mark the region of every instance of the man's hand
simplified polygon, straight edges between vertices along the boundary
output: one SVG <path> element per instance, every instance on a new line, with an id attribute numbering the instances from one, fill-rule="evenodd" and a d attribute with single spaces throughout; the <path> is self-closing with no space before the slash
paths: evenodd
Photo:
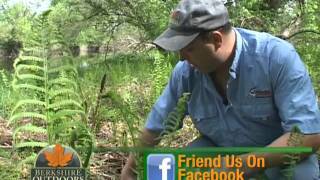
<path id="1" fill-rule="evenodd" d="M 123 169 L 121 173 L 120 179 L 123 180 L 135 180 L 137 179 L 137 175 L 135 174 L 134 169 L 136 169 L 136 164 L 134 155 L 131 153 L 126 164 Z M 151 130 L 145 129 L 144 129 L 140 137 L 140 146 L 145 147 L 152 147 L 159 143 L 160 139 L 158 139 L 160 133 L 149 131 Z"/>
<path id="2" fill-rule="evenodd" d="M 121 173 L 120 180 L 136 180 L 137 178 L 136 174 L 134 173 L 132 165 L 129 164 L 131 163 L 126 163 L 126 164 L 123 169 Z M 131 156 L 130 156 L 128 161 L 130 160 Z"/>

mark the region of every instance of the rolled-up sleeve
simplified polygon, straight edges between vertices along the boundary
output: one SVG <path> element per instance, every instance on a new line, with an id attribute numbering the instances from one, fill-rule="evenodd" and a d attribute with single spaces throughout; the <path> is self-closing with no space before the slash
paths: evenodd
<path id="1" fill-rule="evenodd" d="M 274 96 L 274 100 L 277 107 L 279 115 L 282 121 L 282 125 L 284 132 L 290 132 L 293 126 L 297 125 L 302 132 L 306 134 L 320 133 L 320 115 L 315 92 L 309 75 L 304 65 L 296 51 L 292 46 L 288 45 L 289 46 L 275 46 L 272 50 L 270 58 L 270 63 L 271 79 L 273 84 Z"/>
<path id="2" fill-rule="evenodd" d="M 153 106 L 151 111 L 148 116 L 145 126 L 145 128 L 154 131 L 162 131 L 164 128 L 163 122 L 167 117 L 170 112 L 174 109 L 177 103 L 178 99 L 182 94 L 183 90 L 182 84 L 182 80 L 183 62 L 179 62 L 175 67 L 173 71 L 169 81 L 161 95 Z"/>

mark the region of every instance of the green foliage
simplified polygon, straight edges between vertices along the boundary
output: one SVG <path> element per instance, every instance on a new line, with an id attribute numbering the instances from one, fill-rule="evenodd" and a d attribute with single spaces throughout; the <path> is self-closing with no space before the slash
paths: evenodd
<path id="1" fill-rule="evenodd" d="M 89 118 L 87 118 L 91 120 L 91 126 L 93 130 L 95 133 L 99 131 L 100 130 L 100 126 L 102 122 L 102 119 L 98 117 L 98 113 L 101 107 L 101 103 L 102 95 L 103 95 L 106 83 L 106 74 L 104 74 L 100 83 L 100 87 L 95 104 L 95 107 L 93 109 L 91 114 L 89 114 Z"/>
<path id="2" fill-rule="evenodd" d="M 287 40 L 295 46 L 307 67 L 312 79 L 316 91 L 319 96 L 320 89 L 320 74 L 318 70 L 319 64 L 318 58 L 320 54 L 319 50 L 320 30 L 320 19 L 318 13 L 320 10 L 320 1 L 263 1 L 251 0 L 249 1 L 236 1 L 235 6 L 230 6 L 228 8 L 233 25 L 237 27 L 242 27 L 260 31 L 264 31 L 283 38 Z"/>
<path id="3" fill-rule="evenodd" d="M 2 82 L 0 83 L 4 85 L 1 87 L 8 88 L 9 88 L 10 84 L 9 83 L 8 76 L 5 72 L 4 70 L 0 70 L 1 80 L 0 82 Z"/>
<path id="4" fill-rule="evenodd" d="M 134 126 L 135 123 L 139 118 L 133 111 L 130 107 L 132 107 L 122 99 L 119 95 L 112 91 L 109 91 L 105 96 L 104 98 L 106 98 L 110 99 L 115 107 L 115 108 L 119 109 L 121 113 L 119 114 L 123 116 L 122 118 L 125 122 L 128 128 L 129 134 L 131 137 L 131 139 L 134 147 L 135 146 L 137 145 L 137 136 L 139 131 L 138 127 Z M 124 146 L 128 146 L 128 143 L 123 143 Z M 126 137 L 125 140 L 127 140 Z"/>
<path id="5" fill-rule="evenodd" d="M 14 90 L 27 95 L 20 99 L 12 110 L 11 118 L 7 121 L 15 127 L 13 137 L 15 143 L 14 146 L 16 149 L 38 147 L 44 147 L 50 144 L 60 143 L 64 144 L 71 143 L 76 150 L 85 158 L 84 166 L 87 166 L 92 152 L 93 144 L 92 136 L 86 126 L 78 122 L 85 120 L 85 113 L 82 104 L 81 99 L 78 94 L 78 89 L 76 81 L 77 73 L 76 69 L 69 65 L 49 69 L 48 59 L 34 56 L 25 56 L 21 54 L 14 64 L 15 74 L 12 86 Z M 44 143 L 42 139 L 38 140 L 33 138 L 29 139 L 22 138 L 23 136 L 28 135 L 47 135 L 47 139 Z M 25 124 L 24 122 L 27 118 L 31 118 L 32 122 Z"/>
<path id="6" fill-rule="evenodd" d="M 11 164 L 11 163 L 8 158 L 5 163 L 7 164 L 0 164 L 0 179 L 13 180 L 21 179 L 18 177 L 20 177 L 20 173 L 18 169 L 17 169 L 15 165 Z"/>
<path id="7" fill-rule="evenodd" d="M 153 80 L 153 87 L 154 91 L 153 94 L 155 99 L 161 94 L 166 84 L 167 84 L 168 78 L 172 69 L 172 67 L 169 61 L 168 62 L 168 58 L 164 58 L 166 57 L 158 51 L 155 51 L 154 55 L 153 53 L 154 61 L 154 69 L 152 74 Z M 167 57 L 169 56 L 168 54 Z"/>
<path id="8" fill-rule="evenodd" d="M 181 127 L 182 121 L 184 118 L 186 113 L 187 103 L 191 94 L 189 93 L 183 93 L 183 94 L 179 99 L 176 106 L 173 111 L 169 113 L 167 118 L 164 121 L 164 129 L 160 134 L 158 138 L 160 139 L 161 138 L 172 133 L 173 133 Z"/>
<path id="9" fill-rule="evenodd" d="M 7 3 L 3 3 L 5 4 L 2 4 L 3 9 L 0 13 L 0 40 L 0 45 L 4 45 L 8 42 L 12 40 L 19 42 L 24 41 L 28 34 L 31 33 L 31 24 L 32 14 L 30 10 L 22 4 L 18 3 L 10 7 Z"/>
<path id="10" fill-rule="evenodd" d="M 157 36 L 165 27 L 169 19 L 168 17 L 172 7 L 178 1 L 174 0 L 165 2 L 161 0 L 155 0 L 119 1 L 101 1 L 97 0 L 79 1 L 80 0 L 74 1 L 67 0 L 66 2 L 70 4 L 87 19 L 90 19 L 92 25 L 95 25 L 97 30 L 98 29 L 101 31 L 110 32 L 114 31 L 118 26 L 124 23 L 128 23 L 133 26 L 137 27 L 145 32 L 148 38 L 153 38 Z"/>
<path id="11" fill-rule="evenodd" d="M 76 149 L 80 156 L 81 157 L 83 157 L 83 167 L 88 167 L 91 156 L 93 154 L 94 144 L 93 136 L 87 127 L 84 123 L 76 122 L 77 123 L 75 127 L 71 132 L 70 144 L 72 148 Z"/>
<path id="12" fill-rule="evenodd" d="M 282 170 L 282 171 L 284 175 L 287 179 L 292 179 L 294 174 L 294 169 L 301 159 L 300 158 L 300 154 L 286 154 L 285 157 L 286 159 L 284 163 L 285 165 L 285 169 Z M 295 125 L 290 133 L 290 135 L 288 141 L 288 146 L 293 147 L 298 147 L 302 146 L 303 142 L 304 135 L 301 133 L 300 129 L 296 126 Z"/>
<path id="13" fill-rule="evenodd" d="M 19 56 L 19 61 L 15 64 L 16 70 L 12 88 L 10 83 L 11 75 L 4 71 L 0 71 L 0 88 L 1 116 L 5 118 L 9 116 L 8 109 L 13 110 L 10 122 L 14 127 L 13 137 L 15 142 L 14 146 L 22 151 L 28 151 L 20 157 L 29 163 L 33 156 L 27 157 L 33 152 L 49 143 L 59 142 L 69 144 L 79 152 L 85 165 L 88 165 L 94 143 L 89 127 L 96 133 L 100 132 L 101 126 L 106 124 L 112 128 L 112 134 L 120 134 L 121 139 L 108 139 L 108 142 L 116 142 L 116 145 L 125 146 L 136 144 L 137 135 L 155 99 L 159 96 L 166 84 L 172 68 L 176 63 L 177 57 L 170 54 L 162 54 L 157 51 L 127 54 L 108 54 L 104 57 L 96 57 L 91 59 L 82 57 L 64 61 L 56 57 L 70 55 L 70 46 L 85 44 L 101 45 L 108 46 L 109 51 L 119 48 L 125 52 L 116 40 L 128 36 L 136 40 L 136 44 L 142 43 L 147 44 L 162 32 L 167 26 L 171 10 L 177 4 L 178 0 L 163 1 L 163 0 L 112 1 L 89 0 L 53 0 L 49 10 L 41 14 L 32 14 L 30 10 L 22 5 L 8 6 L 5 0 L 0 8 L 0 48 L 10 48 L 11 42 L 22 42 L 25 52 Z M 235 1 L 235 6 L 229 6 L 230 16 L 234 26 L 247 28 L 266 32 L 283 37 L 295 45 L 306 65 L 318 95 L 320 91 L 319 57 L 319 35 L 315 33 L 294 33 L 305 30 L 320 31 L 320 17 L 318 13 L 320 9 L 320 1 L 281 1 L 277 4 L 272 4 L 272 1 L 247 0 L 249 1 Z M 180 126 L 182 109 L 176 108 L 169 116 L 165 124 L 166 128 L 161 136 L 165 137 L 169 135 Z M 17 179 L 16 172 L 1 165 L 0 179 L 6 179 L 11 176 L 6 172 L 12 172 L 13 179 Z M 288 156 L 289 162 L 293 162 L 295 157 Z M 288 167 L 294 167 L 293 163 L 288 163 Z M 126 39 L 125 44 L 130 44 Z M 7 175 L 2 178 L 2 173 Z M 76 69 L 74 64 L 79 65 Z M 26 47 L 37 47 L 31 49 Z"/>
<path id="14" fill-rule="evenodd" d="M 7 118 L 10 113 L 10 109 L 12 106 L 12 104 L 11 104 L 14 100 L 15 98 L 12 93 L 11 90 L 11 85 L 10 83 L 11 79 L 11 75 L 7 72 L 4 70 L 0 70 L 0 107 L 0 116 L 4 118 Z"/>

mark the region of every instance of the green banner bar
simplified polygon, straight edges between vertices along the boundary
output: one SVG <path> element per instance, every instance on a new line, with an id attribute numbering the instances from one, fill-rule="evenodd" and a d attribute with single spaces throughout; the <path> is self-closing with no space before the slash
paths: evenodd
<path id="1" fill-rule="evenodd" d="M 216 147 L 194 148 L 157 148 L 135 147 L 100 147 L 94 149 L 95 154 L 96 153 L 117 152 L 144 152 L 153 153 L 151 152 L 158 153 L 210 153 L 236 153 L 257 152 L 280 153 L 310 153 L 312 152 L 312 148 L 308 147 Z"/>

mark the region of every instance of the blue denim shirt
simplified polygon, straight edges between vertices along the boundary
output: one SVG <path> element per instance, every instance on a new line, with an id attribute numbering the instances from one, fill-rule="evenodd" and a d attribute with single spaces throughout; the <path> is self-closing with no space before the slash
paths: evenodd
<path id="1" fill-rule="evenodd" d="M 219 146 L 263 146 L 267 145 L 286 132 L 290 131 L 294 125 L 297 125 L 303 133 L 307 134 L 316 133 L 320 133 L 320 114 L 316 99 L 316 96 L 308 73 L 302 61 L 292 45 L 287 42 L 268 34 L 238 28 L 234 29 L 236 33 L 236 50 L 235 57 L 229 71 L 230 77 L 227 86 L 227 96 L 229 104 L 225 105 L 208 74 L 202 73 L 192 67 L 187 61 L 179 62 L 174 69 L 170 79 L 165 89 L 153 107 L 148 117 L 145 128 L 160 132 L 163 128 L 163 121 L 167 117 L 168 113 L 172 111 L 183 92 L 192 92 L 191 96 L 187 106 L 187 114 L 191 116 L 196 128 L 204 135 L 210 138 L 213 142 Z"/>

